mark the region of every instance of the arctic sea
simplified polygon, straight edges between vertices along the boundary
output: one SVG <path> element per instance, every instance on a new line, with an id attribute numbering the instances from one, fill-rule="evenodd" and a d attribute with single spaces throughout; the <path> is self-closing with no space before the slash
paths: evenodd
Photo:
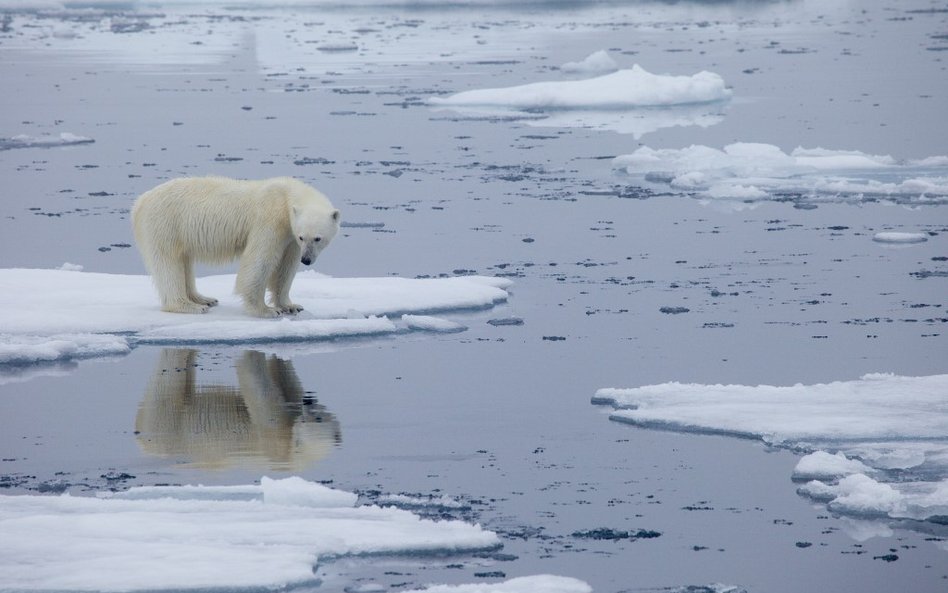
<path id="1" fill-rule="evenodd" d="M 0 585 L 0 591 L 222 590 L 511 592 L 744 591 L 943 591 L 948 578 L 948 301 L 948 63 L 948 4 L 934 0 L 669 2 L 61 2 L 0 0 L 0 534 Z M 235 266 L 199 268 L 198 286 L 223 304 L 203 317 L 162 314 L 132 240 L 128 211 L 137 195 L 172 177 L 209 174 L 248 178 L 294 175 L 324 191 L 342 211 L 343 229 L 311 270 L 301 270 L 292 291 L 305 313 L 276 321 L 246 317 L 231 290 Z"/>

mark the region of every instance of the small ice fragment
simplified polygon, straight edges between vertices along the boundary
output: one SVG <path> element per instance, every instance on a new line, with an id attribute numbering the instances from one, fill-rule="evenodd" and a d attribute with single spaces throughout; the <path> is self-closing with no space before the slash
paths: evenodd
<path id="1" fill-rule="evenodd" d="M 412 329 L 447 333 L 464 331 L 467 327 L 449 320 L 432 316 L 404 314 L 401 318 L 408 328 Z"/>
<path id="2" fill-rule="evenodd" d="M 882 243 L 903 244 L 910 244 L 926 242 L 928 238 L 927 234 L 923 233 L 901 232 L 878 232 L 873 237 L 873 241 Z"/>
<path id="3" fill-rule="evenodd" d="M 605 50 L 600 50 L 591 54 L 581 61 L 575 62 L 567 62 L 560 67 L 562 71 L 570 73 L 581 73 L 585 74 L 594 73 L 598 74 L 617 71 L 618 65 Z"/>
<path id="4" fill-rule="evenodd" d="M 65 271 L 70 271 L 81 272 L 84 268 L 84 266 L 67 262 L 65 262 L 57 269 Z"/>
<path id="5" fill-rule="evenodd" d="M 831 454 L 824 451 L 817 451 L 801 458 L 793 472 L 793 478 L 798 480 L 807 479 L 831 479 L 858 473 L 871 473 L 873 470 L 858 460 L 848 458 L 842 453 Z"/>

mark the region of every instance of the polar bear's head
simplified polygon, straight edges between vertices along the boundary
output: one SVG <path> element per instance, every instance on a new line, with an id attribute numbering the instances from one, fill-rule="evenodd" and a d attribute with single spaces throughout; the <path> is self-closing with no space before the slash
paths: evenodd
<path id="1" fill-rule="evenodd" d="M 322 193 L 301 183 L 302 187 L 294 188 L 290 194 L 290 221 L 293 237 L 300 249 L 300 261 L 305 265 L 310 265 L 337 234 L 339 227 L 340 213 Z"/>

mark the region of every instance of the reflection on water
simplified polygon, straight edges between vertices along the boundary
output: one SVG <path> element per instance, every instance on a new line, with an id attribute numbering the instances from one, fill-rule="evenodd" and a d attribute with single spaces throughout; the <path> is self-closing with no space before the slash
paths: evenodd
<path id="1" fill-rule="evenodd" d="M 147 454 L 181 457 L 200 467 L 221 468 L 237 464 L 258 463 L 274 469 L 299 470 L 328 455 L 334 446 L 342 442 L 339 421 L 310 395 L 305 394 L 291 362 L 250 349 L 242 353 L 236 363 L 238 385 L 199 385 L 197 381 L 197 350 L 168 348 L 163 350 L 140 405 L 135 424 L 139 444 Z"/>

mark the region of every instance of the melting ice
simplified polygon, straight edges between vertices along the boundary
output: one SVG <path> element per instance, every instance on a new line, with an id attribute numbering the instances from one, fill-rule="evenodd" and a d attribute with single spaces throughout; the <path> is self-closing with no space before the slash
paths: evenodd
<path id="1" fill-rule="evenodd" d="M 616 406 L 612 419 L 644 426 L 758 438 L 772 445 L 805 452 L 794 473 L 795 480 L 813 479 L 799 489 L 801 493 L 829 504 L 833 510 L 855 514 L 945 522 L 948 511 L 948 375 L 910 377 L 873 373 L 856 380 L 810 385 L 777 386 L 713 385 L 670 383 L 627 389 L 599 389 L 592 402 Z"/>

